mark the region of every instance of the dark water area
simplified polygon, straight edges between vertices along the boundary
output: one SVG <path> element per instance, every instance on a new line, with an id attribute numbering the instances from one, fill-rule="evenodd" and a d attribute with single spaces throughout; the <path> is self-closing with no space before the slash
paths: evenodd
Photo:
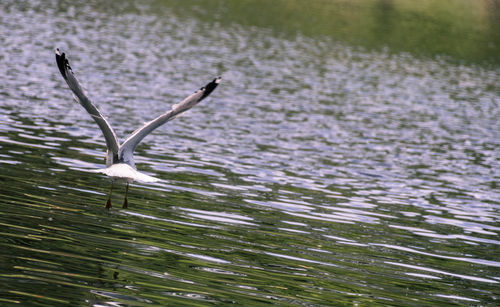
<path id="1" fill-rule="evenodd" d="M 408 306 L 465 305 L 492 306 L 499 305 L 500 261 L 500 96 L 498 58 L 498 5 L 496 1 L 420 1 L 311 1 L 309 7 L 298 1 L 130 1 L 96 2 L 72 1 L 6 1 L 0 2 L 0 302 L 2 306 L 152 306 L 227 305 L 256 306 L 272 304 L 291 306 L 379 305 Z M 75 103 L 55 64 L 54 47 L 67 52 L 75 73 L 121 139 L 220 74 L 223 79 L 216 91 L 193 110 L 156 130 L 136 148 L 137 169 L 161 180 L 153 184 L 131 184 L 128 209 L 121 208 L 126 186 L 116 184 L 109 213 L 104 207 L 110 184 L 107 178 L 92 171 L 105 166 L 105 143 L 99 128 L 81 106 Z"/>
<path id="2" fill-rule="evenodd" d="M 209 25 L 215 23 L 229 27 L 235 24 L 251 27 L 260 27 L 270 30 L 274 35 L 293 39 L 298 33 L 319 40 L 332 39 L 371 51 L 375 50 L 393 53 L 409 52 L 412 56 L 436 58 L 440 57 L 455 63 L 471 63 L 498 66 L 500 62 L 500 1 L 492 0 L 469 1 L 465 0 L 441 1 L 424 0 L 418 1 L 398 0 L 358 1 L 341 0 L 333 1 L 321 0 L 313 1 L 279 0 L 203 1 L 160 1 L 155 4 L 159 7 L 167 6 L 178 14 L 201 19 Z"/>

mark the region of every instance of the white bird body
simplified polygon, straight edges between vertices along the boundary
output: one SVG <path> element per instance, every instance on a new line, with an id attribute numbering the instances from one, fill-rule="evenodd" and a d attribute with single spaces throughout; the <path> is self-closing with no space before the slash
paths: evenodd
<path id="1" fill-rule="evenodd" d="M 125 163 L 116 163 L 107 168 L 94 170 L 94 172 L 101 173 L 107 175 L 113 181 L 124 181 L 128 183 L 135 181 L 143 183 L 153 183 L 159 181 L 159 179 L 145 174 L 138 171 L 129 165 Z"/>
<path id="2" fill-rule="evenodd" d="M 127 208 L 127 202 L 128 184 L 134 181 L 149 183 L 158 181 L 158 179 L 142 173 L 138 172 L 135 167 L 133 153 L 137 145 L 149 134 L 155 129 L 169 121 L 177 117 L 197 104 L 211 93 L 218 85 L 221 79 L 220 77 L 216 78 L 205 86 L 196 91 L 177 104 L 175 104 L 165 113 L 152 120 L 136 130 L 120 145 L 113 129 L 106 119 L 95 106 L 88 97 L 86 92 L 81 85 L 75 76 L 64 53 L 60 53 L 59 49 L 55 49 L 57 65 L 61 74 L 72 91 L 74 99 L 85 108 L 100 128 L 105 138 L 107 150 L 106 157 L 106 168 L 94 171 L 105 174 L 111 178 L 112 182 L 110 193 L 106 205 L 107 209 L 111 208 L 111 197 L 113 186 L 113 182 L 118 180 L 127 182 L 126 194 L 123 207 Z"/>

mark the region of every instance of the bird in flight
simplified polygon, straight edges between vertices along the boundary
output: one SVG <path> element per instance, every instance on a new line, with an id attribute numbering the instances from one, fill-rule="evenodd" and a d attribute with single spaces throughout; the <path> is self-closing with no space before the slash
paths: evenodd
<path id="1" fill-rule="evenodd" d="M 84 107 L 100 128 L 104 136 L 107 148 L 106 159 L 106 168 L 95 171 L 105 174 L 111 178 L 111 185 L 110 192 L 105 207 L 108 211 L 112 206 L 111 199 L 114 181 L 123 181 L 127 182 L 123 208 L 128 208 L 128 203 L 127 196 L 130 183 L 134 181 L 145 182 L 145 183 L 158 181 L 158 179 L 137 171 L 135 166 L 133 153 L 138 144 L 149 134 L 155 129 L 190 109 L 213 92 L 221 80 L 221 77 L 216 78 L 178 103 L 173 105 L 167 112 L 148 122 L 136 130 L 121 144 L 119 143 L 116 135 L 110 124 L 91 101 L 86 92 L 75 76 L 70 66 L 65 54 L 56 49 L 55 52 L 56 60 L 60 73 L 73 93 L 73 97 L 80 105 Z"/>

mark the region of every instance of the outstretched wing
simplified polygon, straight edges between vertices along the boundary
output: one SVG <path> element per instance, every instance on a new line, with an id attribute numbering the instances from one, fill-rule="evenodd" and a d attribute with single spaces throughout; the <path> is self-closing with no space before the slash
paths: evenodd
<path id="1" fill-rule="evenodd" d="M 133 163 L 132 154 L 136 147 L 141 141 L 145 137 L 155 129 L 176 117 L 194 106 L 209 95 L 218 85 L 222 77 L 218 77 L 186 98 L 178 104 L 173 105 L 171 109 L 167 112 L 146 124 L 132 133 L 125 141 L 120 148 L 119 154 L 119 158 L 126 163 Z"/>
<path id="2" fill-rule="evenodd" d="M 56 49 L 55 52 L 58 68 L 69 87 L 72 90 L 74 99 L 81 105 L 82 105 L 98 125 L 102 131 L 106 142 L 107 149 L 117 156 L 119 149 L 119 144 L 116 135 L 114 131 L 108 122 L 99 111 L 92 103 L 88 97 L 85 91 L 73 73 L 68 61 L 64 53 L 60 53 L 59 49 Z"/>

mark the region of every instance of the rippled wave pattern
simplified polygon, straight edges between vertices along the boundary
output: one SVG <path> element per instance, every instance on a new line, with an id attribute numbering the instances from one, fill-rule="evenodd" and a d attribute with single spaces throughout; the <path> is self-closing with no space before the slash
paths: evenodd
<path id="1" fill-rule="evenodd" d="M 4 1 L 0 15 L 0 229 L 0 305 L 60 305 L 131 306 L 219 304 L 255 305 L 266 304 L 299 305 L 427 305 L 454 304 L 499 305 L 500 231 L 500 105 L 499 69 L 470 65 L 452 64 L 443 59 L 421 59 L 411 55 L 361 50 L 319 37 L 282 38 L 269 30 L 234 24 L 229 27 L 179 15 L 157 1 L 133 2 Z M 213 95 L 193 110 L 154 132 L 136 149 L 137 168 L 162 180 L 152 185 L 131 184 L 128 210 L 120 209 L 125 186 L 115 185 L 113 210 L 104 210 L 109 180 L 90 171 L 104 166 L 105 146 L 100 130 L 74 100 L 56 68 L 52 48 L 59 47 L 66 51 L 79 80 L 122 138 L 219 74 L 224 80 Z"/>

